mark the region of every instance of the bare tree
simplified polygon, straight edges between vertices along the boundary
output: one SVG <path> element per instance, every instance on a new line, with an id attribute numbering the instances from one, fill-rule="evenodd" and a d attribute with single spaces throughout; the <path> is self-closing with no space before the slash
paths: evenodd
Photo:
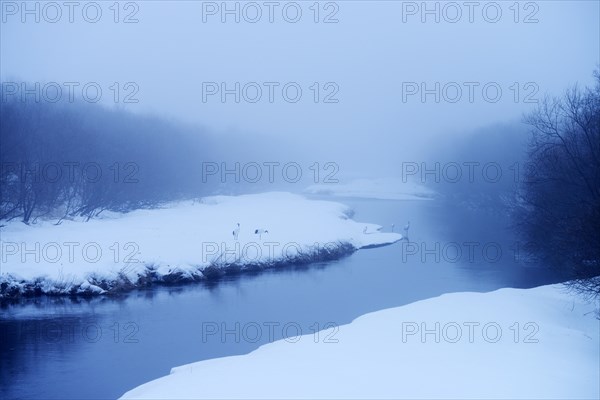
<path id="1" fill-rule="evenodd" d="M 527 246 L 541 261 L 564 271 L 569 287 L 592 298 L 600 296 L 600 71 L 595 73 L 595 87 L 582 89 L 576 86 L 570 89 L 560 98 L 545 98 L 534 112 L 526 117 L 526 122 L 533 128 L 529 149 L 529 164 L 525 174 L 520 205 L 517 214 Z"/>
<path id="2" fill-rule="evenodd" d="M 162 202 L 208 194 L 212 185 L 201 181 L 202 158 L 209 154 L 206 137 L 201 130 L 151 116 L 143 116 L 80 101 L 53 103 L 25 100 L 15 96 L 3 96 L 4 84 L 0 86 L 0 221 L 19 218 L 26 224 L 34 223 L 39 218 L 56 218 L 59 225 L 64 218 L 78 217 L 93 218 L 105 210 L 125 212 L 142 207 L 153 207 Z"/>

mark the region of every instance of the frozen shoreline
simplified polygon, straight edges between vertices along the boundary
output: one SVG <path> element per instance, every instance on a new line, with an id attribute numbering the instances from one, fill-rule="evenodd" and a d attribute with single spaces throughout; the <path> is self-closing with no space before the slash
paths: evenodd
<path id="1" fill-rule="evenodd" d="M 88 222 L 66 221 L 59 225 L 54 225 L 55 221 L 43 221 L 31 226 L 13 220 L 0 229 L 1 241 L 0 299 L 39 294 L 62 295 L 91 295 L 128 290 L 155 284 L 169 284 L 212 279 L 227 273 L 239 273 L 245 270 L 257 270 L 291 264 L 303 264 L 337 259 L 360 249 L 391 244 L 403 238 L 399 233 L 382 232 L 379 225 L 356 222 L 349 218 L 353 212 L 346 206 L 337 202 L 309 200 L 301 196 L 280 192 L 251 195 L 207 197 L 198 202 L 189 201 L 176 203 L 160 209 L 138 210 L 125 214 L 111 214 Z M 237 240 L 233 236 L 238 222 L 240 225 Z M 255 234 L 257 230 L 267 230 L 262 234 Z"/>
<path id="2" fill-rule="evenodd" d="M 595 307 L 568 293 L 558 284 L 530 289 L 502 289 L 488 293 L 453 293 L 399 307 L 366 314 L 343 326 L 321 331 L 319 338 L 332 338 L 336 340 L 316 340 L 313 334 L 269 343 L 248 354 L 207 360 L 173 368 L 169 375 L 144 384 L 124 394 L 123 399 L 277 398 L 598 398 L 600 390 L 597 380 L 600 372 L 600 321 L 596 318 Z"/>

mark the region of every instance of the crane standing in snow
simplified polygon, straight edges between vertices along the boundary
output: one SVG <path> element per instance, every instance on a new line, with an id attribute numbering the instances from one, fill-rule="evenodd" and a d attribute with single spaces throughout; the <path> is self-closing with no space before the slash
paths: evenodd
<path id="1" fill-rule="evenodd" d="M 238 240 L 240 229 L 240 223 L 237 223 L 237 227 L 233 230 L 233 234 L 234 240 Z"/>
<path id="2" fill-rule="evenodd" d="M 262 239 L 262 234 L 269 233 L 268 230 L 264 229 L 256 229 L 254 233 L 259 235 L 259 239 Z"/>
<path id="3" fill-rule="evenodd" d="M 408 222 L 404 227 L 404 236 L 407 237 L 408 237 L 408 231 L 410 227 L 410 221 L 408 221 Z"/>

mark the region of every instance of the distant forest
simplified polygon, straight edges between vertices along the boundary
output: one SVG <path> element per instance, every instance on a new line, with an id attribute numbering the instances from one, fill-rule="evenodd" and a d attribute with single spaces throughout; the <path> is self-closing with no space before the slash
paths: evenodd
<path id="1" fill-rule="evenodd" d="M 201 163 L 210 151 L 210 140 L 200 131 L 158 118 L 138 115 L 81 101 L 52 103 L 31 100 L 23 101 L 19 96 L 6 96 L 0 91 L 0 220 L 20 219 L 28 224 L 43 216 L 55 218 L 59 221 L 65 218 L 82 217 L 88 219 L 97 215 L 104 210 L 124 211 L 151 206 L 167 201 L 204 195 L 212 192 L 217 183 L 201 182 Z"/>

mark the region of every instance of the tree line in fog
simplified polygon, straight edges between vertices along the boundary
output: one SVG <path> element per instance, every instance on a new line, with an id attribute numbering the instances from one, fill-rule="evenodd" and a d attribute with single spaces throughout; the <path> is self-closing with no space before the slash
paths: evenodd
<path id="1" fill-rule="evenodd" d="M 5 95 L 0 92 L 0 193 L 0 220 L 20 219 L 28 224 L 43 216 L 50 216 L 59 220 L 80 216 L 88 219 L 105 210 L 126 211 L 184 197 L 200 196 L 208 193 L 215 187 L 201 181 L 201 163 L 210 151 L 210 140 L 202 132 L 155 117 L 142 116 L 81 101 L 52 103 Z"/>
<path id="2" fill-rule="evenodd" d="M 570 287 L 591 297 L 600 297 L 600 69 L 595 74 L 595 86 L 587 88 L 573 87 L 560 97 L 546 98 L 535 111 L 526 117 L 526 122 L 532 129 L 528 152 L 529 167 L 524 171 L 524 177 L 515 206 L 515 217 L 527 247 L 542 263 L 563 269 L 571 280 Z"/>
<path id="3" fill-rule="evenodd" d="M 560 96 L 544 98 L 533 111 L 525 116 L 523 123 L 492 126 L 462 138 L 444 142 L 432 161 L 428 162 L 422 181 L 454 206 L 460 206 L 507 216 L 527 253 L 542 266 L 551 267 L 561 273 L 564 279 L 569 279 L 569 287 L 591 297 L 600 297 L 600 71 L 596 71 L 593 87 L 573 86 Z"/>

